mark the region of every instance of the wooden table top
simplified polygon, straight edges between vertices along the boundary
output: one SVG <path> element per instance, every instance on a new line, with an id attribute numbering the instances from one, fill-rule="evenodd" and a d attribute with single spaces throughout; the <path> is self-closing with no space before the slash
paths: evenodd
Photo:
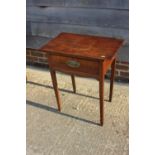
<path id="1" fill-rule="evenodd" d="M 59 34 L 56 38 L 51 40 L 45 45 L 39 49 L 45 52 L 50 53 L 62 54 L 72 56 L 76 56 L 88 58 L 102 59 L 109 58 L 113 57 L 121 46 L 123 42 L 123 40 L 114 38 L 102 37 L 86 35 L 75 34 L 71 33 L 66 33 L 62 32 L 64 33 Z"/>

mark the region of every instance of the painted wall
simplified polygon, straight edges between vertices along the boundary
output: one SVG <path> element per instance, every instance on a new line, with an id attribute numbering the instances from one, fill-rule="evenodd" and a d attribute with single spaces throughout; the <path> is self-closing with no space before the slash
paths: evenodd
<path id="1" fill-rule="evenodd" d="M 120 61 L 128 61 L 129 53 L 129 35 L 128 37 L 129 29 L 129 17 L 128 0 L 27 0 L 27 35 L 32 36 L 30 35 L 52 38 L 59 34 L 61 32 L 69 32 L 87 34 L 102 36 L 116 37 L 125 39 L 125 46 L 120 49 L 119 53 L 119 57 L 118 57 Z"/>

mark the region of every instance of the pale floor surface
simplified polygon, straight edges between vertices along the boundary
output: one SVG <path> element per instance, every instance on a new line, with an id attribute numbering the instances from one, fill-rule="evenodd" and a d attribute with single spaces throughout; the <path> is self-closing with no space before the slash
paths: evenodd
<path id="1" fill-rule="evenodd" d="M 77 94 L 73 94 L 72 91 L 71 79 L 70 76 L 58 73 L 57 74 L 58 83 L 60 90 L 62 102 L 62 111 L 60 114 L 57 110 L 57 106 L 54 92 L 51 80 L 49 71 L 45 69 L 40 69 L 32 67 L 27 67 L 27 79 L 28 77 L 27 86 L 27 136 L 27 155 L 129 155 L 128 146 L 128 102 L 128 84 L 115 83 L 114 88 L 114 92 L 113 101 L 111 102 L 106 101 L 108 99 L 109 87 L 109 81 L 105 82 L 105 119 L 104 126 L 102 127 L 98 125 L 99 121 L 99 111 L 98 88 L 98 81 L 93 79 L 83 78 L 76 77 L 77 90 Z"/>

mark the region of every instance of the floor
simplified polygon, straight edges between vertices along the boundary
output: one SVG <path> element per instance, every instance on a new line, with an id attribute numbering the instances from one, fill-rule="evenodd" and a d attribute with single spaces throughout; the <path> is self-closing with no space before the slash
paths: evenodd
<path id="1" fill-rule="evenodd" d="M 58 84 L 60 89 L 62 102 L 62 111 L 60 114 L 57 110 L 57 106 L 53 88 L 49 71 L 48 69 L 39 68 L 27 66 L 27 99 L 26 103 L 27 109 L 27 155 L 129 155 L 129 139 L 128 134 L 129 120 L 128 94 L 129 88 L 128 84 L 119 83 L 115 83 L 114 88 L 114 94 L 112 102 L 108 102 L 109 86 L 109 82 L 110 81 L 106 80 L 105 85 L 105 119 L 104 126 L 102 127 L 98 125 L 99 121 L 99 102 L 98 81 L 92 79 L 76 77 L 77 90 L 76 94 L 72 93 L 72 89 L 71 80 L 70 76 L 61 73 L 57 73 Z"/>

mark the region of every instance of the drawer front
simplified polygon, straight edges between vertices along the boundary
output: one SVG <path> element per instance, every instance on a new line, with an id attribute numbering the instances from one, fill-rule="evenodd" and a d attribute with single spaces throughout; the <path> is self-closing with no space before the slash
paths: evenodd
<path id="1" fill-rule="evenodd" d="M 52 69 L 60 71 L 67 73 L 73 74 L 81 76 L 87 76 L 98 77 L 99 73 L 99 62 L 97 61 L 87 60 L 79 58 L 75 58 L 63 56 L 54 55 L 50 55 L 48 58 L 50 66 Z"/>

